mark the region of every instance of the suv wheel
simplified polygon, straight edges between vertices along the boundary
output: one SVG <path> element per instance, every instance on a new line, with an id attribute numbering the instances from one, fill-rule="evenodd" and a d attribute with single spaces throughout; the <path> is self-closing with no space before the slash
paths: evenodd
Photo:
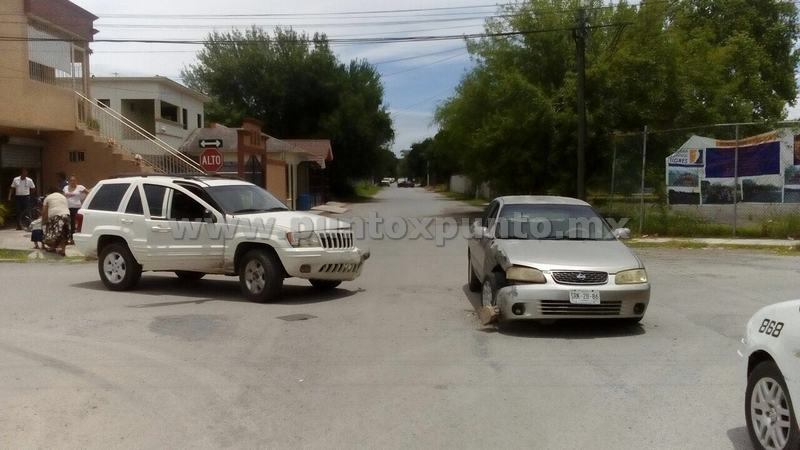
<path id="1" fill-rule="evenodd" d="M 175 271 L 175 273 L 179 279 L 189 281 L 194 281 L 202 279 L 206 274 L 201 272 L 185 271 Z"/>
<path id="2" fill-rule="evenodd" d="M 98 262 L 98 268 L 101 280 L 108 289 L 115 291 L 123 291 L 131 289 L 137 284 L 141 276 L 141 267 L 137 262 L 126 245 L 121 243 L 112 243 L 102 248 L 99 255 Z"/>
<path id="3" fill-rule="evenodd" d="M 252 250 L 245 254 L 241 261 L 239 271 L 240 285 L 244 296 L 249 300 L 261 303 L 277 299 L 279 296 L 282 288 L 283 280 L 280 264 L 273 255 L 263 250 Z"/>
<path id="4" fill-rule="evenodd" d="M 759 364 L 748 376 L 747 387 L 745 395 L 747 429 L 754 446 L 759 449 L 796 449 L 800 444 L 800 432 L 795 421 L 792 403 L 784 378 L 775 363 L 770 360 Z"/>
<path id="5" fill-rule="evenodd" d="M 311 285 L 315 288 L 319 290 L 326 291 L 334 289 L 340 285 L 342 281 L 338 280 L 328 280 L 310 279 L 309 281 Z"/>

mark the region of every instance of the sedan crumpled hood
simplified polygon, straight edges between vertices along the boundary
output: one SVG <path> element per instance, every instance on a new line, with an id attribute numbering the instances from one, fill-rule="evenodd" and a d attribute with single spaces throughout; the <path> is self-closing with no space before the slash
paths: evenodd
<path id="1" fill-rule="evenodd" d="M 542 270 L 589 270 L 613 273 L 623 270 L 644 267 L 638 258 L 623 244 L 617 240 L 601 241 L 540 240 L 498 240 L 492 244 L 493 251 L 497 252 L 497 260 L 506 268 L 511 265 L 521 265 L 536 268 Z"/>

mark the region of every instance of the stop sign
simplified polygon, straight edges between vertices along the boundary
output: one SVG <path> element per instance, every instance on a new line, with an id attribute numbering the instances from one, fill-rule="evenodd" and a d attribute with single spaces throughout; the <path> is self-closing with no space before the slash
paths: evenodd
<path id="1" fill-rule="evenodd" d="M 208 172 L 216 172 L 220 171 L 223 165 L 223 157 L 221 153 L 215 148 L 206 148 L 200 155 L 200 163 L 203 169 Z"/>

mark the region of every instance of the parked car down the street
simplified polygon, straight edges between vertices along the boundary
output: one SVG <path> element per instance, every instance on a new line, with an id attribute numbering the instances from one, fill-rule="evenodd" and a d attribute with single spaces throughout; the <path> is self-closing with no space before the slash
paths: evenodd
<path id="1" fill-rule="evenodd" d="M 278 299 L 285 277 L 305 278 L 317 289 L 333 289 L 341 283 L 358 277 L 370 252 L 358 248 L 349 224 L 323 216 L 292 211 L 262 188 L 243 181 L 213 177 L 136 176 L 102 181 L 92 190 L 78 214 L 74 239 L 77 247 L 85 255 L 98 257 L 99 275 L 106 287 L 112 290 L 126 290 L 135 286 L 143 271 L 169 271 L 184 279 L 197 280 L 208 274 L 239 276 L 242 293 L 247 299 L 260 302 Z"/>
<path id="2" fill-rule="evenodd" d="M 777 450 L 800 448 L 800 431 L 797 412 L 792 400 L 800 398 L 800 360 L 798 353 L 800 346 L 800 299 L 766 306 L 755 313 L 747 323 L 739 355 L 747 359 L 747 382 L 745 394 L 745 414 L 748 433 L 755 448 Z"/>
<path id="3" fill-rule="evenodd" d="M 480 223 L 475 225 L 468 241 L 468 278 L 470 291 L 481 292 L 482 307 L 496 310 L 502 320 L 537 319 L 542 320 L 584 318 L 615 318 L 630 323 L 639 322 L 644 316 L 650 300 L 650 286 L 644 264 L 618 238 L 630 233 L 627 229 L 611 230 L 605 221 L 585 202 L 571 198 L 544 196 L 510 196 L 497 198 L 489 204 Z"/>

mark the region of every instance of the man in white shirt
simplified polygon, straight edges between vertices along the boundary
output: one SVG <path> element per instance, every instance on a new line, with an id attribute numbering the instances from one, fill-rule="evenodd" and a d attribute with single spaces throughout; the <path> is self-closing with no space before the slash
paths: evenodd
<path id="1" fill-rule="evenodd" d="M 15 196 L 15 202 L 17 222 L 17 230 L 22 230 L 22 218 L 28 214 L 30 209 L 30 202 L 31 190 L 35 191 L 35 185 L 32 179 L 28 177 L 27 169 L 22 168 L 20 176 L 14 178 L 11 184 L 8 199 L 10 202 L 12 195 Z"/>

